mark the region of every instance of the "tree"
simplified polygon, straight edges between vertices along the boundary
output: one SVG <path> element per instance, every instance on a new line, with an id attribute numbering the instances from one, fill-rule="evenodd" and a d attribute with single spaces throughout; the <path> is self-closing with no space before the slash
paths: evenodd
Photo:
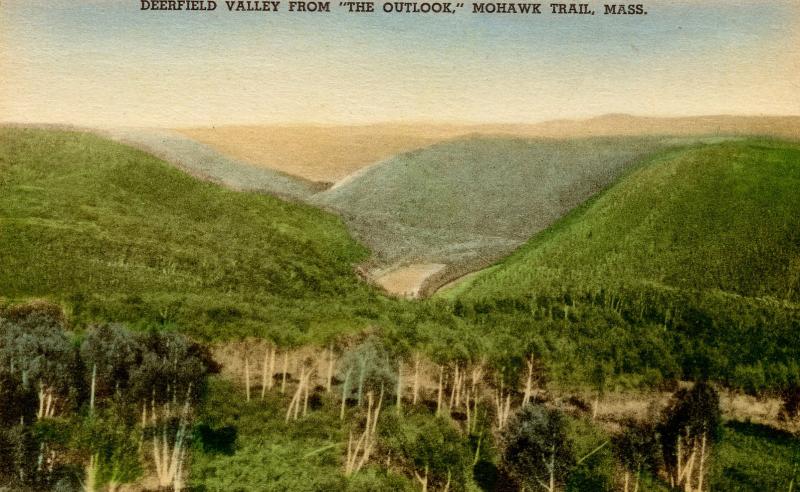
<path id="1" fill-rule="evenodd" d="M 192 341 L 179 333 L 151 331 L 138 337 L 142 352 L 139 364 L 130 370 L 130 398 L 134 401 L 149 401 L 153 399 L 157 404 L 173 400 L 181 401 L 189 392 L 194 400 L 204 392 L 208 374 L 219 372 L 219 366 L 213 359 L 208 348 Z"/>
<path id="2" fill-rule="evenodd" d="M 385 398 L 392 398 L 397 385 L 397 365 L 380 339 L 375 336 L 371 336 L 344 353 L 339 364 L 339 379 L 344 381 L 343 397 L 355 397 L 360 405 L 364 396 L 369 390 L 376 394 L 383 392 Z"/>
<path id="3" fill-rule="evenodd" d="M 36 449 L 28 429 L 36 417 L 38 402 L 37 393 L 31 388 L 25 388 L 22 383 L 21 374 L 0 369 L 0 483 L 11 484 L 18 482 L 24 482 L 33 474 L 33 463 L 35 463 Z"/>
<path id="4" fill-rule="evenodd" d="M 671 402 L 664 412 L 658 430 L 660 434 L 665 464 L 673 486 L 682 486 L 688 492 L 703 490 L 706 460 L 710 453 L 711 446 L 718 438 L 720 433 L 721 415 L 718 392 L 706 381 L 699 381 L 690 389 L 681 389 L 674 394 Z"/>
<path id="5" fill-rule="evenodd" d="M 780 415 L 781 420 L 782 420 L 791 426 L 800 426 L 800 384 L 794 383 L 789 385 L 781 392 L 782 404 Z"/>
<path id="6" fill-rule="evenodd" d="M 443 417 L 433 418 L 425 414 L 413 413 L 402 417 L 388 414 L 381 432 L 384 447 L 383 451 L 401 464 L 408 474 L 415 477 L 423 489 L 443 490 L 449 482 L 449 490 L 456 491 L 465 489 L 467 472 L 471 466 L 471 457 L 467 443 L 448 419 Z"/>
<path id="7" fill-rule="evenodd" d="M 129 388 L 131 372 L 141 363 L 143 348 L 137 336 L 120 324 L 104 324 L 90 328 L 80 347 L 80 354 L 90 379 L 89 385 L 95 388 L 95 396 L 99 398 L 112 396 L 116 392 L 124 392 Z"/>
<path id="8" fill-rule="evenodd" d="M 32 423 L 36 416 L 37 406 L 37 396 L 35 391 L 30 387 L 26 388 L 23 384 L 21 374 L 17 373 L 13 373 L 7 370 L 0 369 L 0 429 L 6 429 L 21 423 Z"/>
<path id="9" fill-rule="evenodd" d="M 12 322 L 0 318 L 0 368 L 13 374 L 18 374 L 26 390 L 31 389 L 37 390 L 38 400 L 37 418 L 53 417 L 61 407 L 65 409 L 71 386 L 75 384 L 72 368 L 75 361 L 75 355 L 71 340 L 59 322 L 47 316 L 36 313 L 19 321 Z"/>
<path id="10" fill-rule="evenodd" d="M 596 391 L 594 403 L 593 402 L 592 419 L 596 418 L 599 409 L 600 401 L 605 394 L 607 387 L 608 381 L 613 373 L 613 366 L 611 362 L 605 361 L 598 361 L 591 370 L 589 378 L 594 389 Z"/>
<path id="11" fill-rule="evenodd" d="M 570 470 L 576 462 L 572 444 L 567 434 L 567 421 L 560 411 L 546 408 L 540 405 L 526 405 L 514 416 L 502 435 L 503 455 L 502 464 L 509 476 L 514 478 L 524 490 L 543 490 L 552 492 L 564 484 Z"/>
<path id="12" fill-rule="evenodd" d="M 628 492 L 631 473 L 634 477 L 633 491 L 637 492 L 639 488 L 640 476 L 642 471 L 657 474 L 662 462 L 661 455 L 661 447 L 655 425 L 650 421 L 640 422 L 631 419 L 623 423 L 625 430 L 612 439 L 614 454 L 625 469 L 624 486 L 624 491 Z"/>

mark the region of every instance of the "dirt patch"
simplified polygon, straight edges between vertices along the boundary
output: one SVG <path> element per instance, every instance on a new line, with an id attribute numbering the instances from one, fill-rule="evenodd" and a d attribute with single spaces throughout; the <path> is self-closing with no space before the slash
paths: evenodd
<path id="1" fill-rule="evenodd" d="M 398 268 L 376 278 L 375 282 L 391 294 L 409 298 L 416 298 L 422 296 L 422 289 L 425 284 L 427 279 L 444 269 L 447 265 L 435 263 L 429 264 L 414 264 Z"/>

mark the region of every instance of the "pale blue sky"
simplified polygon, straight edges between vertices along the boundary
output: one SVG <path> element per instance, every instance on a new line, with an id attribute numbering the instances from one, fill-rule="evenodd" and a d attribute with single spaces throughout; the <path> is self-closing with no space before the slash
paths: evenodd
<path id="1" fill-rule="evenodd" d="M 796 0 L 658 1 L 646 3 L 649 15 L 630 17 L 495 16 L 470 14 L 468 7 L 456 15 L 345 14 L 332 2 L 332 14 L 246 14 L 225 12 L 222 0 L 216 13 L 140 12 L 138 0 L 6 0 L 0 3 L 0 120 L 112 125 L 198 126 L 211 124 L 296 122 L 361 123 L 380 121 L 527 122 L 622 112 L 645 115 L 746 114 L 800 114 L 800 9 Z"/>

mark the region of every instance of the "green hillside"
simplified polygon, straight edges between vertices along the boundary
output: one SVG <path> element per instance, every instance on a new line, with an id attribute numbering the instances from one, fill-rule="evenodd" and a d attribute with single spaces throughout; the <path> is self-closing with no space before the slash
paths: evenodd
<path id="1" fill-rule="evenodd" d="M 535 238 L 487 275 L 476 277 L 463 295 L 470 298 L 498 298 L 545 290 L 556 284 L 583 285 L 586 289 L 623 284 L 645 284 L 695 290 L 715 290 L 747 297 L 767 297 L 781 301 L 798 302 L 800 296 L 800 144 L 751 140 L 696 147 L 668 153 L 652 160 L 595 200 L 575 212 L 556 226 Z"/>
<path id="2" fill-rule="evenodd" d="M 143 152 L 86 133 L 0 128 L 0 299 L 17 300 L 34 297 L 52 297 L 69 305 L 76 320 L 105 319 L 179 324 L 195 334 L 225 337 L 242 333 L 270 335 L 277 340 L 300 334 L 313 336 L 362 325 L 352 311 L 380 301 L 354 274 L 353 265 L 367 257 L 367 251 L 352 240 L 338 218 L 308 206 L 287 203 L 263 194 L 233 192 L 192 177 Z"/>
<path id="3" fill-rule="evenodd" d="M 427 148 L 399 155 L 364 171 L 350 180 L 313 197 L 312 201 L 340 212 L 359 239 L 371 247 L 382 261 L 419 260 L 448 263 L 480 261 L 482 257 L 497 257 L 508 252 L 614 181 L 628 167 L 642 157 L 665 145 L 664 139 L 646 138 L 598 138 L 563 140 L 474 135 L 437 144 Z"/>
<path id="4" fill-rule="evenodd" d="M 748 392 L 779 388 L 800 377 L 800 311 L 798 285 L 800 270 L 800 144 L 761 140 L 746 140 L 686 148 L 665 153 L 643 164 L 606 192 L 577 209 L 490 270 L 467 279 L 442 296 L 454 300 L 455 311 L 495 334 L 538 337 L 549 359 L 568 362 L 561 371 L 565 376 L 578 367 L 608 361 L 615 373 L 655 371 L 665 377 L 688 378 L 708 377 Z"/>

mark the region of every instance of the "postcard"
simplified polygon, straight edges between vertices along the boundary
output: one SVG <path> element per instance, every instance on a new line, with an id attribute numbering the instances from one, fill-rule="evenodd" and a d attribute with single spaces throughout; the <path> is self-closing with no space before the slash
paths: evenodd
<path id="1" fill-rule="evenodd" d="M 640 3 L 535 3 L 523 1 L 261 0 L 0 0 L 0 491 L 418 491 L 429 492 L 582 491 L 789 491 L 798 489 L 800 478 L 800 4 L 794 0 L 651 0 Z"/>

